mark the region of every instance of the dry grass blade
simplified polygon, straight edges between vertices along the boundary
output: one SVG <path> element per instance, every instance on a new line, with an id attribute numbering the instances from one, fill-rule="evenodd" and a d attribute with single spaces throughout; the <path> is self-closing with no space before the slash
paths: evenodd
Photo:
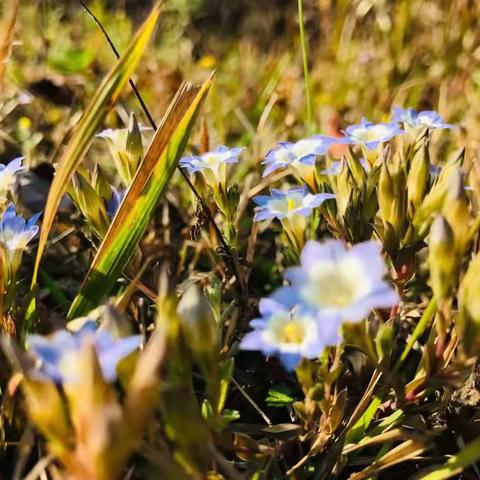
<path id="1" fill-rule="evenodd" d="M 426 446 L 421 442 L 414 440 L 407 440 L 394 448 L 387 453 L 368 467 L 358 473 L 352 474 L 349 478 L 349 480 L 366 480 L 380 472 L 397 464 L 404 462 L 417 456 L 424 452 L 426 450 Z"/>
<path id="2" fill-rule="evenodd" d="M 2 96 L 4 88 L 4 79 L 6 70 L 6 66 L 10 52 L 13 40 L 14 29 L 16 21 L 18 9 L 19 0 L 7 0 L 4 9 L 4 18 L 0 26 L 0 97 Z"/>
<path id="3" fill-rule="evenodd" d="M 139 30 L 125 53 L 103 81 L 82 117 L 72 137 L 59 161 L 59 166 L 50 189 L 45 210 L 32 282 L 32 286 L 36 284 L 39 266 L 52 225 L 60 202 L 74 173 L 80 164 L 85 153 L 89 146 L 96 131 L 103 121 L 107 113 L 118 98 L 122 90 L 137 66 L 152 34 L 160 13 L 161 2 L 157 2 L 146 20 Z"/>
<path id="4" fill-rule="evenodd" d="M 152 141 L 144 159 L 98 250 L 79 294 L 74 301 L 68 315 L 69 320 L 84 314 L 96 307 L 108 295 L 135 251 L 147 227 L 154 210 L 176 168 L 181 154 L 185 146 L 198 111 L 211 85 L 211 78 L 200 88 L 186 83 L 179 89 Z"/>

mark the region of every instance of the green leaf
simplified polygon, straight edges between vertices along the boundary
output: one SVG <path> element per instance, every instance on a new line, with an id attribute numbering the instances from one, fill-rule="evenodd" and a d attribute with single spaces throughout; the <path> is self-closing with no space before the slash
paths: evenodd
<path id="1" fill-rule="evenodd" d="M 40 262 L 45 249 L 48 236 L 53 224 L 58 207 L 72 177 L 79 166 L 90 144 L 95 133 L 107 114 L 118 98 L 122 90 L 137 66 L 151 36 L 160 13 L 160 2 L 157 2 L 146 20 L 139 30 L 126 51 L 104 80 L 83 115 L 75 129 L 74 133 L 59 161 L 59 166 L 51 186 L 47 200 L 40 236 L 32 283 L 32 287 L 36 284 Z"/>
<path id="2" fill-rule="evenodd" d="M 446 464 L 432 472 L 416 477 L 419 480 L 444 480 L 456 476 L 460 473 L 467 467 L 480 460 L 480 437 L 479 437 L 467 445 L 456 455 L 450 458 Z"/>
<path id="3" fill-rule="evenodd" d="M 290 396 L 291 390 L 287 387 L 279 385 L 271 389 L 269 389 L 267 397 L 266 402 L 269 407 L 285 407 L 292 404 L 294 400 L 294 398 Z"/>
<path id="4" fill-rule="evenodd" d="M 195 118 L 211 84 L 211 78 L 199 88 L 187 83 L 183 84 L 171 104 L 160 125 L 127 193 L 114 218 L 104 239 L 97 252 L 80 292 L 75 299 L 69 312 L 68 320 L 86 314 L 101 303 L 111 291 L 122 271 L 132 257 L 147 227 L 157 204 L 162 196 L 188 140 Z"/>

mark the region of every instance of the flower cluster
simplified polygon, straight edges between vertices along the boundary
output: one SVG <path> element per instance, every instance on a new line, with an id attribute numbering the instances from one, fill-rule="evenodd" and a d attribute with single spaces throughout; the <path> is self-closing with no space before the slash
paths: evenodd
<path id="1" fill-rule="evenodd" d="M 107 330 L 97 329 L 96 323 L 92 320 L 87 320 L 78 331 L 74 332 L 65 329 L 57 331 L 50 338 L 38 335 L 30 335 L 27 339 L 28 349 L 36 358 L 39 362 L 36 369 L 31 372 L 33 376 L 39 379 L 49 380 L 61 384 L 75 382 L 77 378 L 77 367 L 79 363 L 79 355 L 82 349 L 90 344 L 94 346 L 102 373 L 105 380 L 110 382 L 115 380 L 117 376 L 116 369 L 119 362 L 138 348 L 141 342 L 141 335 L 135 335 L 115 340 Z"/>
<path id="2" fill-rule="evenodd" d="M 381 253 L 381 244 L 372 241 L 361 243 L 349 248 L 345 247 L 340 241 L 330 240 L 323 243 L 312 241 L 307 243 L 301 254 L 301 265 L 287 270 L 285 277 L 291 284 L 275 291 L 270 298 L 262 300 L 260 304 L 261 317 L 252 321 L 251 325 L 254 330 L 246 335 L 241 343 L 244 350 L 261 350 L 267 355 L 277 354 L 287 370 L 293 368 L 301 358 L 317 358 L 326 346 L 335 344 L 340 338 L 340 326 L 345 322 L 358 322 L 368 316 L 372 309 L 392 307 L 399 302 L 399 295 L 384 279 L 386 268 Z"/>

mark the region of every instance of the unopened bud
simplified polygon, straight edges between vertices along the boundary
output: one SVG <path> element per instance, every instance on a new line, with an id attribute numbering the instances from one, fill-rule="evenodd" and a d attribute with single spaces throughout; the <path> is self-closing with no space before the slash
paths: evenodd
<path id="1" fill-rule="evenodd" d="M 361 162 L 355 154 L 350 150 L 349 154 L 346 158 L 349 168 L 355 181 L 357 186 L 361 186 L 365 183 L 366 177 L 366 172 L 364 167 Z"/>
<path id="2" fill-rule="evenodd" d="M 469 205 L 464 186 L 463 172 L 457 167 L 451 176 L 449 187 L 447 191 L 442 210 L 444 216 L 452 228 L 455 239 L 455 249 L 459 257 L 464 253 L 468 239 L 468 235 L 470 222 Z"/>
<path id="3" fill-rule="evenodd" d="M 337 198 L 337 210 L 340 217 L 344 216 L 348 206 L 354 184 L 353 178 L 346 160 L 344 157 L 341 161 L 341 168 L 337 178 L 336 192 Z"/>
<path id="4" fill-rule="evenodd" d="M 477 255 L 470 263 L 466 274 L 461 283 L 458 298 L 458 316 L 456 326 L 458 335 L 465 351 L 469 354 L 478 353 L 480 346 L 480 255 Z"/>
<path id="5" fill-rule="evenodd" d="M 467 354 L 471 354 L 478 353 L 480 346 L 480 255 L 477 255 L 470 263 L 469 267 L 466 274 L 461 283 L 460 288 L 458 301 L 459 305 L 459 315 L 457 319 L 456 328 L 461 342 Z"/>
<path id="6" fill-rule="evenodd" d="M 195 284 L 186 290 L 181 298 L 177 309 L 180 319 L 182 332 L 188 347 L 192 354 L 195 360 L 206 354 L 217 353 L 219 342 L 218 331 L 213 311 L 207 299 Z"/>
<path id="7" fill-rule="evenodd" d="M 480 166 L 476 160 L 473 164 L 468 177 L 469 185 L 472 190 L 472 203 L 475 213 L 479 214 L 480 210 Z"/>
<path id="8" fill-rule="evenodd" d="M 425 140 L 421 148 L 417 152 L 412 160 L 408 174 L 407 182 L 408 202 L 409 208 L 414 207 L 414 208 L 418 207 L 424 198 L 428 182 L 429 176 L 430 161 L 429 158 L 429 144 L 427 140 Z"/>
<path id="9" fill-rule="evenodd" d="M 449 224 L 442 215 L 438 215 L 431 227 L 429 241 L 429 255 L 428 259 L 430 271 L 430 278 L 432 290 L 437 301 L 447 298 L 450 294 L 456 278 L 457 258 L 454 252 L 454 245 L 455 245 L 453 232 Z"/>
<path id="10" fill-rule="evenodd" d="M 82 174 L 76 174 L 72 179 L 72 187 L 71 191 L 72 195 L 72 199 L 80 211 L 86 219 L 88 224 L 95 232 L 99 238 L 103 238 L 108 228 L 108 218 L 104 202 L 99 196 L 88 180 Z"/>
<path id="11" fill-rule="evenodd" d="M 143 147 L 141 130 L 134 114 L 132 113 L 130 116 L 127 134 L 126 145 L 126 149 L 130 155 L 132 155 L 137 162 L 142 158 L 143 154 Z"/>

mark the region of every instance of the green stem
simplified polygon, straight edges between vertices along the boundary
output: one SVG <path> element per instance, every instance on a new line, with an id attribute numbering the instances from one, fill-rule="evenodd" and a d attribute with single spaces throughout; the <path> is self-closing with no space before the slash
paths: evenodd
<path id="1" fill-rule="evenodd" d="M 304 75 L 305 93 L 306 98 L 307 114 L 307 131 L 308 135 L 313 135 L 313 129 L 312 106 L 311 91 L 310 80 L 308 64 L 307 46 L 304 29 L 303 14 L 303 0 L 298 0 L 298 7 L 299 27 L 300 39 L 302 51 L 302 55 Z"/>

